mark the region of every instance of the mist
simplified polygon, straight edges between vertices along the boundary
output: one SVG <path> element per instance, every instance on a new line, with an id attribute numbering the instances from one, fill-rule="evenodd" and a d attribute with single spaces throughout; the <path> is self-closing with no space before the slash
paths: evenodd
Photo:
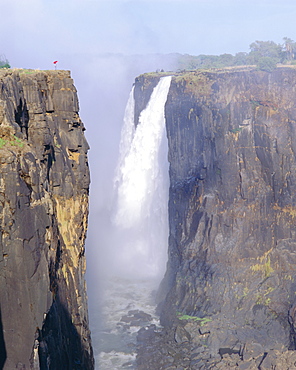
<path id="1" fill-rule="evenodd" d="M 113 247 L 117 242 L 111 219 L 114 202 L 113 180 L 119 152 L 119 143 L 125 108 L 135 77 L 142 73 L 163 69 L 173 71 L 176 67 L 174 53 L 198 55 L 209 54 L 235 53 L 248 50 L 251 43 L 256 40 L 271 40 L 280 43 L 285 36 L 296 39 L 294 23 L 296 12 L 296 4 L 294 0 L 273 1 L 235 0 L 165 0 L 156 1 L 134 0 L 103 1 L 99 0 L 29 0 L 25 1 L 13 0 L 0 0 L 2 19 L 1 23 L 0 54 L 5 55 L 13 68 L 53 69 L 53 61 L 58 60 L 57 68 L 70 70 L 78 92 L 80 107 L 80 116 L 86 127 L 86 137 L 90 145 L 89 160 L 91 175 L 89 226 L 86 244 L 87 266 L 87 280 L 90 312 L 95 311 L 100 292 L 100 282 L 110 271 L 115 253 Z"/>
<path id="2" fill-rule="evenodd" d="M 120 135 L 123 123 L 124 112 L 133 83 L 136 76 L 147 71 L 154 71 L 158 69 L 173 70 L 175 66 L 175 58 L 171 56 L 160 55 L 132 56 L 107 54 L 92 58 L 91 66 L 82 78 L 77 81 L 81 86 L 78 90 L 79 97 L 88 94 L 92 97 L 81 110 L 81 118 L 85 122 L 84 115 L 88 115 L 91 110 L 93 113 L 96 127 L 89 130 L 86 124 L 86 136 L 91 148 L 89 152 L 89 157 L 91 172 L 90 205 L 89 227 L 86 244 L 87 256 L 87 277 L 89 293 L 89 300 L 96 299 L 97 283 L 92 284 L 92 280 L 99 281 L 112 266 L 112 259 L 116 258 L 113 246 L 118 242 L 114 235 L 114 226 L 111 219 L 114 206 L 114 189 L 113 184 L 119 152 Z M 86 85 L 82 81 L 92 81 Z M 98 98 L 95 102 L 94 96 Z M 96 74 L 92 74 L 95 69 Z"/>

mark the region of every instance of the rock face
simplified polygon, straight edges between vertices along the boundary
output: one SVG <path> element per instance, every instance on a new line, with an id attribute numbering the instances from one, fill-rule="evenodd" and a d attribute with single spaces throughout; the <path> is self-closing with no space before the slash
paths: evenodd
<path id="1" fill-rule="evenodd" d="M 183 367 L 193 369 L 208 368 L 273 369 L 286 369 L 296 367 L 296 356 L 294 351 L 296 346 L 296 223 L 296 69 L 278 68 L 270 73 L 249 68 L 244 70 L 224 70 L 213 72 L 193 72 L 174 75 L 166 106 L 166 122 L 169 145 L 170 179 L 169 220 L 170 227 L 168 268 L 159 292 L 161 320 L 165 329 L 161 334 L 149 335 L 149 340 L 139 349 L 138 364 L 140 369 L 153 368 L 153 363 L 172 369 Z M 149 76 L 143 76 L 135 82 L 142 85 L 142 91 L 149 85 Z"/>
<path id="2" fill-rule="evenodd" d="M 0 75 L 0 197 L 1 218 L 0 251 L 0 302 L 1 314 L 0 319 L 0 367 L 4 365 L 4 369 L 94 369 L 88 320 L 86 288 L 84 278 L 85 267 L 84 244 L 87 226 L 88 208 L 89 174 L 87 158 L 88 145 L 83 134 L 84 128 L 78 114 L 79 107 L 75 87 L 68 71 L 1 70 Z"/>

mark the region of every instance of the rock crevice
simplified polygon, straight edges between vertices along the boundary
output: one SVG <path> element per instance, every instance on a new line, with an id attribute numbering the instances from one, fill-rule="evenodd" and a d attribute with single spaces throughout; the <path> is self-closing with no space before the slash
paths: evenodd
<path id="1" fill-rule="evenodd" d="M 89 176 L 87 153 L 89 148 L 84 136 L 84 127 L 78 114 L 78 101 L 75 87 L 68 71 L 51 71 L 8 70 L 0 72 L 0 202 L 1 214 L 0 255 L 0 300 L 4 343 L 7 357 L 3 369 L 21 368 L 44 369 L 64 368 L 79 369 L 94 369 L 88 321 L 86 288 L 84 279 L 85 267 L 84 244 L 87 229 Z"/>
<path id="2" fill-rule="evenodd" d="M 296 134 L 295 130 L 296 70 L 289 68 L 278 68 L 271 73 L 255 70 L 229 70 L 205 72 L 192 72 L 176 74 L 173 78 L 165 110 L 169 151 L 170 173 L 169 222 L 170 227 L 168 268 L 159 292 L 161 321 L 165 328 L 162 334 L 156 334 L 149 350 L 157 343 L 167 343 L 162 348 L 164 364 L 171 362 L 172 369 L 182 365 L 182 361 L 177 359 L 178 348 L 188 360 L 186 364 L 194 369 L 205 368 L 238 368 L 245 361 L 249 361 L 251 366 L 242 368 L 270 368 L 280 365 L 278 358 L 287 362 L 295 361 L 295 340 L 294 318 L 295 294 L 295 230 L 295 170 Z M 141 369 L 149 369 L 140 359 L 147 353 L 141 348 L 138 362 Z M 160 362 L 161 354 L 153 358 Z M 170 355 L 169 345 L 175 355 Z"/>

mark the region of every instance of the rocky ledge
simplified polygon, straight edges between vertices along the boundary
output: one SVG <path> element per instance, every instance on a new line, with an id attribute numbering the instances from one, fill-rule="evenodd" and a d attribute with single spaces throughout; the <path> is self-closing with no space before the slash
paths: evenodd
<path id="1" fill-rule="evenodd" d="M 138 369 L 296 369 L 296 283 L 295 279 L 296 263 L 296 226 L 295 222 L 296 208 L 296 69 L 286 67 L 267 72 L 250 68 L 187 72 L 174 75 L 165 109 L 170 162 L 169 237 L 169 258 L 166 274 L 159 291 L 159 310 L 164 330 L 159 332 L 151 326 L 141 330 L 139 336 Z M 149 87 L 155 83 L 155 76 L 144 75 L 137 79 L 135 93 L 146 95 Z M 136 103 L 142 104 L 148 98 L 136 99 Z"/>
<path id="2" fill-rule="evenodd" d="M 94 369 L 88 318 L 86 288 L 84 279 L 85 267 L 84 244 L 86 234 L 88 213 L 89 173 L 87 158 L 87 152 L 89 148 L 84 136 L 84 127 L 78 115 L 79 108 L 76 91 L 69 71 L 0 70 L 0 197 L 1 219 L 0 250 L 0 307 L 1 311 L 0 340 L 0 365 L 7 369 Z"/>

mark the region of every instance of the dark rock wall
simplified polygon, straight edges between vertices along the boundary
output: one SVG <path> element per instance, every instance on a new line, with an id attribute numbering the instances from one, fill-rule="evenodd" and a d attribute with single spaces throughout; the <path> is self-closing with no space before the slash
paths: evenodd
<path id="1" fill-rule="evenodd" d="M 296 308 L 296 286 L 295 282 L 296 260 L 296 171 L 296 69 L 278 68 L 271 73 L 254 70 L 228 70 L 212 72 L 194 72 L 174 75 L 166 106 L 166 121 L 169 146 L 170 178 L 169 223 L 170 227 L 168 268 L 159 292 L 161 321 L 170 332 L 172 327 L 177 328 L 173 338 L 174 345 L 190 342 L 187 353 L 188 366 L 193 363 L 189 351 L 199 369 L 197 362 L 203 358 L 202 363 L 221 360 L 225 356 L 237 356 L 237 362 L 247 359 L 263 369 L 276 365 L 272 352 L 276 349 L 282 353 L 289 349 L 295 349 Z M 169 351 L 164 350 L 172 365 L 181 365 Z M 150 368 L 139 359 L 140 369 Z M 168 336 L 158 342 L 170 340 Z M 254 344 L 257 349 L 253 355 Z"/>
<path id="2" fill-rule="evenodd" d="M 84 244 L 87 226 L 88 207 L 89 174 L 87 158 L 88 145 L 83 134 L 84 128 L 78 114 L 79 109 L 76 91 L 68 71 L 50 71 L 9 70 L 0 72 L 0 206 L 1 210 L 0 259 L 0 303 L 2 322 L 0 326 L 0 349 L 2 357 L 5 361 L 4 369 L 93 369 L 93 360 L 88 320 L 86 288 L 84 279 L 85 267 Z"/>
<path id="3" fill-rule="evenodd" d="M 135 114 L 134 121 L 137 125 L 139 121 L 140 114 L 146 107 L 148 103 L 153 90 L 156 86 L 159 81 L 159 77 L 158 75 L 147 78 L 145 75 L 139 75 L 141 76 L 137 77 L 135 81 L 134 96 L 136 102 L 135 107 Z"/>

